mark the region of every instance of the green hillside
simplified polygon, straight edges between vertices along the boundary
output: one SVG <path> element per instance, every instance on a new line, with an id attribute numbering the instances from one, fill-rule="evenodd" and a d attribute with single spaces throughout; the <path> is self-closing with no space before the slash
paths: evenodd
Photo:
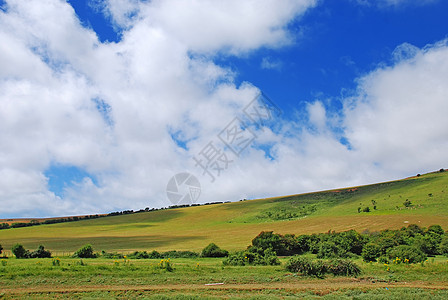
<path id="1" fill-rule="evenodd" d="M 53 251 L 74 251 L 84 244 L 91 243 L 96 251 L 104 250 L 125 252 L 135 250 L 200 250 L 210 242 L 214 242 L 226 249 L 232 250 L 241 249 L 250 244 L 251 239 L 261 231 L 266 230 L 282 233 L 303 233 L 326 232 L 330 230 L 342 231 L 351 229 L 373 231 L 388 228 L 398 228 L 413 223 L 423 226 L 439 224 L 447 230 L 448 226 L 448 172 L 436 172 L 416 177 L 390 182 L 344 189 L 273 198 L 147 212 L 56 224 L 0 230 L 0 243 L 6 249 L 11 249 L 12 244 L 21 243 L 27 248 L 34 249 L 40 244 Z M 409 208 L 404 205 L 406 200 L 410 201 Z M 368 206 L 371 212 L 363 212 Z"/>

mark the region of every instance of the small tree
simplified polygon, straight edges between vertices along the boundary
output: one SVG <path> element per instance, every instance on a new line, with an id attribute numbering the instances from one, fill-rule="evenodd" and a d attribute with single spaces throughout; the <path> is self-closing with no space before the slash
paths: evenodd
<path id="1" fill-rule="evenodd" d="M 87 244 L 74 253 L 73 257 L 84 258 L 94 258 L 98 257 L 94 254 L 92 246 L 89 244 Z"/>
<path id="2" fill-rule="evenodd" d="M 370 212 L 370 208 L 368 206 L 364 208 L 363 211 L 364 212 Z"/>
<path id="3" fill-rule="evenodd" d="M 228 256 L 228 251 L 226 250 L 221 249 L 220 247 L 213 243 L 211 243 L 203 249 L 201 253 L 201 256 L 204 257 L 224 257 Z"/>
<path id="4" fill-rule="evenodd" d="M 12 251 L 15 256 L 19 259 L 24 258 L 28 258 L 29 256 L 29 251 L 24 248 L 23 245 L 19 244 L 15 244 L 12 248 Z"/>
<path id="5" fill-rule="evenodd" d="M 410 207 L 412 204 L 412 202 L 408 199 L 406 199 L 403 204 L 405 207 Z"/>

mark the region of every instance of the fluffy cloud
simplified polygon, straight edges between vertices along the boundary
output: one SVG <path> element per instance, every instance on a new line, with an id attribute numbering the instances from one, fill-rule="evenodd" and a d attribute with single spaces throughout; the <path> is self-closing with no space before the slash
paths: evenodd
<path id="1" fill-rule="evenodd" d="M 379 68 L 359 80 L 359 89 L 353 97 L 341 100 L 345 103 L 344 113 L 336 114 L 327 110 L 325 101 L 316 100 L 307 106 L 306 119 L 287 120 L 277 117 L 275 126 L 249 126 L 256 138 L 238 157 L 225 151 L 231 161 L 228 167 L 213 184 L 192 159 L 211 141 L 222 150 L 223 145 L 217 136 L 236 116 L 245 120 L 244 108 L 260 91 L 248 82 L 236 87 L 233 81 L 235 73 L 213 62 L 215 54 L 244 55 L 261 47 L 279 47 L 294 41 L 287 29 L 287 24 L 315 5 L 316 1 L 273 1 L 253 2 L 227 1 L 215 6 L 208 1 L 107 1 L 102 7 L 122 30 L 122 39 L 115 43 L 100 43 L 94 31 L 82 27 L 74 11 L 66 2 L 57 0 L 31 1 L 9 0 L 6 11 L 0 11 L 0 47 L 0 197 L 3 216 L 50 215 L 89 213 L 167 205 L 165 190 L 168 180 L 178 172 L 187 171 L 197 175 L 203 187 L 201 201 L 236 200 L 242 198 L 303 192 L 398 177 L 426 169 L 437 169 L 446 151 L 446 113 L 448 49 L 445 42 L 422 49 L 404 45 L 395 52 L 396 65 Z M 48 189 L 47 169 L 59 165 L 76 166 L 95 176 L 95 181 L 88 177 L 65 188 L 63 198 Z"/>

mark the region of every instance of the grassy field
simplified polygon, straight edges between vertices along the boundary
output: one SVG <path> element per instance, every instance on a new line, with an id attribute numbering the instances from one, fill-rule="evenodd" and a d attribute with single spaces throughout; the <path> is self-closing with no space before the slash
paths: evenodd
<path id="1" fill-rule="evenodd" d="M 88 243 L 92 244 L 95 250 L 117 251 L 125 253 L 136 250 L 186 250 L 199 251 L 212 241 L 225 249 L 236 250 L 245 248 L 260 231 L 274 231 L 278 233 L 292 233 L 296 234 L 322 232 L 330 230 L 342 231 L 352 229 L 373 231 L 388 228 L 398 228 L 413 223 L 423 226 L 439 224 L 444 228 L 448 228 L 448 172 L 437 172 L 415 177 L 387 183 L 291 196 L 185 208 L 173 209 L 109 217 L 66 223 L 0 230 L 0 243 L 7 251 L 16 243 L 22 243 L 27 249 L 35 249 L 40 244 L 59 255 L 71 252 Z M 406 199 L 411 200 L 412 206 L 407 208 L 403 204 Z M 368 206 L 371 211 L 358 213 L 358 208 L 363 209 Z M 374 202 L 377 209 L 373 209 Z"/>
<path id="2" fill-rule="evenodd" d="M 422 264 L 410 265 L 391 265 L 389 272 L 381 263 L 367 263 L 357 260 L 363 271 L 357 278 L 328 276 L 324 279 L 305 277 L 286 271 L 283 265 L 287 259 L 282 259 L 282 266 L 250 266 L 242 267 L 224 266 L 221 259 L 206 258 L 188 259 L 173 259 L 174 271 L 169 272 L 158 267 L 159 260 L 138 260 L 86 259 L 61 258 L 59 265 L 54 266 L 53 259 L 30 259 L 26 260 L 10 259 L 0 265 L 0 298 L 9 299 L 88 298 L 165 299 L 169 296 L 179 299 L 212 298 L 246 298 L 259 299 L 282 298 L 306 298 L 313 299 L 319 296 L 330 299 L 379 299 L 383 298 L 394 299 L 446 299 L 448 295 L 448 261 L 443 257 L 435 257 Z"/>

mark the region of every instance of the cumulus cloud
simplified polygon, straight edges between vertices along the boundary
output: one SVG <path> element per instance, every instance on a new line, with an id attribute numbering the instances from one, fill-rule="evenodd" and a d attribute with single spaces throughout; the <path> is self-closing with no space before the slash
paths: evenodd
<path id="1" fill-rule="evenodd" d="M 103 8 L 123 31 L 120 42 L 101 43 L 93 31 L 82 26 L 70 4 L 57 0 L 10 0 L 0 17 L 0 49 L 0 199 L 2 216 L 33 216 L 66 215 L 169 205 L 165 193 L 166 184 L 174 174 L 187 170 L 200 179 L 203 188 L 201 201 L 218 201 L 310 191 L 404 176 L 412 172 L 439 168 L 447 149 L 446 113 L 448 48 L 445 42 L 419 49 L 403 45 L 395 51 L 396 62 L 393 66 L 380 68 L 359 79 L 359 87 L 354 96 L 342 100 L 345 104 L 344 112 L 336 116 L 328 112 L 325 101 L 316 100 L 307 106 L 306 117 L 289 120 L 276 116 L 274 127 L 245 124 L 255 138 L 238 157 L 226 149 L 217 135 L 236 117 L 250 124 L 244 109 L 260 92 L 252 83 L 234 84 L 234 71 L 213 62 L 215 54 L 244 55 L 261 47 L 279 47 L 294 41 L 287 29 L 287 24 L 315 5 L 317 1 L 271 1 L 255 2 L 225 1 L 216 6 L 207 1 L 107 1 Z M 229 165 L 213 183 L 193 160 L 210 141 L 229 156 Z M 77 167 L 94 176 L 95 180 L 87 177 L 66 187 L 62 197 L 50 191 L 46 171 L 56 165 Z M 349 145 L 340 142 L 344 137 Z"/>

